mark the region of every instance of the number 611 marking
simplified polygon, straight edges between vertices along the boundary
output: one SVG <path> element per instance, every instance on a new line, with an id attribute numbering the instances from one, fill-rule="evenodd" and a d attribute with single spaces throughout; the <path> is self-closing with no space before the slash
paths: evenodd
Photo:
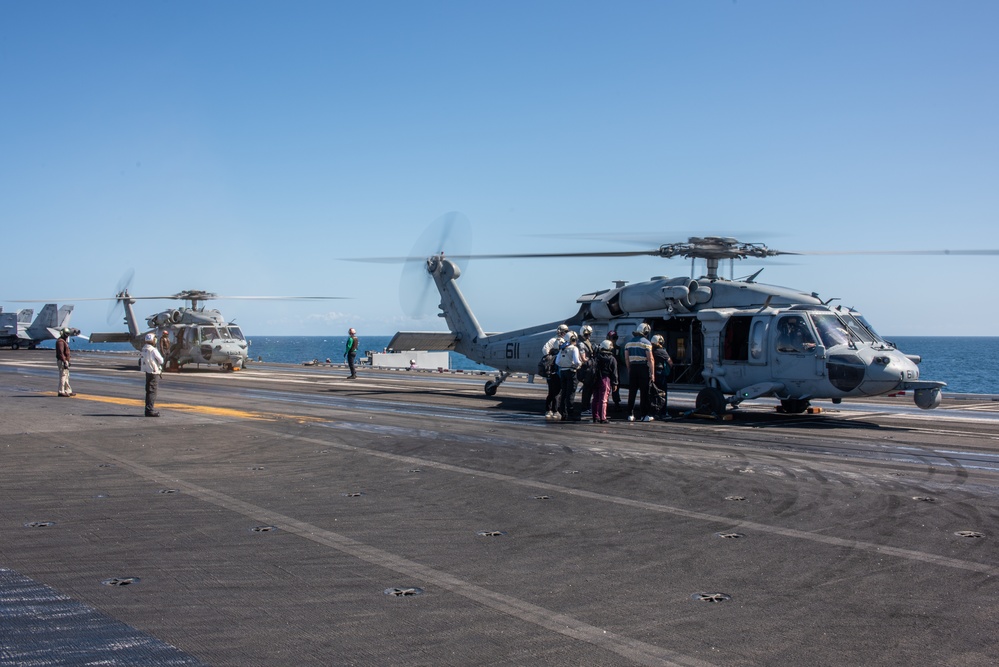
<path id="1" fill-rule="evenodd" d="M 519 359 L 519 355 L 520 343 L 515 343 L 511 342 L 506 344 L 505 357 L 507 359 Z"/>

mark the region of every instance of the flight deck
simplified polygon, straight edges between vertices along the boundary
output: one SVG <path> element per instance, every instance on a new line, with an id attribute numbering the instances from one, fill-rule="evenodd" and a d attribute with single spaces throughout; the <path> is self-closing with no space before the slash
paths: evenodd
<path id="1" fill-rule="evenodd" d="M 696 417 L 649 423 L 545 422 L 543 385 L 512 376 L 489 398 L 482 390 L 490 376 L 363 369 L 355 381 L 341 368 L 256 363 L 239 372 L 191 369 L 162 376 L 156 419 L 143 417 L 143 377 L 131 356 L 74 352 L 71 398 L 59 398 L 53 351 L 0 351 L 0 665 L 690 665 L 994 665 L 999 555 L 999 400 L 990 396 L 947 397 L 937 410 L 919 411 L 908 397 L 816 403 L 819 414 L 780 414 L 774 401 L 745 401 L 728 421 Z M 673 415 L 692 409 L 695 395 L 670 392 Z"/>

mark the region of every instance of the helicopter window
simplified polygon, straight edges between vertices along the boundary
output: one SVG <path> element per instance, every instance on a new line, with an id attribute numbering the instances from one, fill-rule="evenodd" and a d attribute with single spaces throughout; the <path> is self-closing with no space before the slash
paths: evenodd
<path id="1" fill-rule="evenodd" d="M 851 329 L 861 340 L 882 343 L 886 341 L 878 334 L 864 317 L 857 313 L 849 313 L 847 316 L 848 323 L 852 323 Z M 864 332 L 863 335 L 859 332 Z"/>
<path id="2" fill-rule="evenodd" d="M 211 340 L 216 339 L 221 337 L 217 329 L 213 326 L 206 326 L 201 328 L 201 337 L 203 341 Z"/>
<path id="3" fill-rule="evenodd" d="M 851 341 L 850 335 L 845 324 L 839 318 L 832 314 L 827 314 L 813 313 L 812 318 L 818 331 L 823 344 L 826 348 L 830 348 L 840 345 L 848 345 Z"/>
<path id="4" fill-rule="evenodd" d="M 788 353 L 802 353 L 814 350 L 815 346 L 815 339 L 803 317 L 799 315 L 790 315 L 782 318 L 778 324 L 777 351 Z"/>
<path id="5" fill-rule="evenodd" d="M 752 317 L 740 316 L 738 317 L 731 317 L 726 325 L 723 350 L 723 359 L 735 361 L 748 361 L 749 349 L 749 334 Z"/>
<path id="6" fill-rule="evenodd" d="M 882 343 L 886 340 L 880 336 L 874 329 L 864 316 L 859 313 L 850 313 L 857 320 L 867 333 L 873 337 L 875 343 Z"/>
<path id="7" fill-rule="evenodd" d="M 758 321 L 753 324 L 750 346 L 750 353 L 753 359 L 760 359 L 764 353 L 764 349 L 766 329 L 766 322 L 762 321 Z"/>
<path id="8" fill-rule="evenodd" d="M 238 340 L 245 340 L 241 330 L 238 326 L 229 326 L 229 332 L 231 337 Z"/>

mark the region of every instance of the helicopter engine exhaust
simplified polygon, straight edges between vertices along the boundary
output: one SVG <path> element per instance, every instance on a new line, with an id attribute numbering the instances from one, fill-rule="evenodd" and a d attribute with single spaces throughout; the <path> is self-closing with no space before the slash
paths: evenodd
<path id="1" fill-rule="evenodd" d="M 699 303 L 704 303 L 711 299 L 710 287 L 700 286 L 697 281 L 686 277 L 656 279 L 650 282 L 626 286 L 606 292 L 590 303 L 591 314 L 598 318 L 609 319 L 623 314 L 661 310 L 671 305 L 687 310 Z"/>

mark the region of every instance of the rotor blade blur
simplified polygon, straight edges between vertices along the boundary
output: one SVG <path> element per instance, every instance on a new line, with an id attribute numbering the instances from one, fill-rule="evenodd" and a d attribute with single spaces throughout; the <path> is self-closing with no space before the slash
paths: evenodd
<path id="1" fill-rule="evenodd" d="M 444 253 L 447 259 L 462 261 L 485 259 L 537 258 L 584 257 L 610 257 L 659 256 L 659 249 L 648 251 L 591 252 L 567 253 L 533 253 L 511 254 L 459 254 L 455 255 Z M 343 258 L 343 261 L 396 264 L 422 263 L 426 261 L 429 256 L 399 256 L 397 257 Z"/>
<path id="2" fill-rule="evenodd" d="M 241 300 L 335 300 L 350 299 L 354 297 L 332 296 L 222 296 L 214 295 L 209 297 L 200 298 L 197 300 L 217 300 L 222 299 Z M 3 299 L 3 301 L 14 303 L 36 303 L 90 301 L 110 301 L 115 302 L 119 301 L 120 297 L 87 297 L 83 298 L 59 298 L 37 299 Z M 136 296 L 128 295 L 128 300 L 179 300 L 184 298 L 176 295 L 146 296 Z"/>
<path id="3" fill-rule="evenodd" d="M 330 296 L 229 296 L 217 295 L 211 297 L 211 300 L 229 299 L 232 300 L 337 300 L 350 299 L 354 297 Z"/>
<path id="4" fill-rule="evenodd" d="M 542 253 L 485 254 L 479 254 L 464 256 L 447 256 L 451 259 L 497 259 L 536 258 L 575 258 L 598 257 L 623 257 L 646 256 L 658 256 L 660 253 L 658 248 L 652 250 L 634 251 L 610 251 L 588 252 Z"/>
<path id="5" fill-rule="evenodd" d="M 944 249 L 938 250 L 873 250 L 831 251 L 801 251 L 793 254 L 808 255 L 946 255 L 969 256 L 990 256 L 999 255 L 999 249 L 958 249 L 956 250 Z"/>
<path id="6" fill-rule="evenodd" d="M 631 245 L 647 246 L 652 245 L 662 245 L 665 234 L 661 233 L 649 232 L 624 233 L 619 232 L 573 233 L 572 238 L 577 239 L 597 241 L 608 241 Z M 753 231 L 741 231 L 734 233 L 723 231 L 715 231 L 707 232 L 699 230 L 693 232 L 670 230 L 669 236 L 678 239 L 687 239 L 691 237 L 727 237 L 765 239 L 787 236 L 786 233 L 763 232 Z M 565 234 L 549 233 L 528 235 L 537 238 L 565 238 Z"/>

